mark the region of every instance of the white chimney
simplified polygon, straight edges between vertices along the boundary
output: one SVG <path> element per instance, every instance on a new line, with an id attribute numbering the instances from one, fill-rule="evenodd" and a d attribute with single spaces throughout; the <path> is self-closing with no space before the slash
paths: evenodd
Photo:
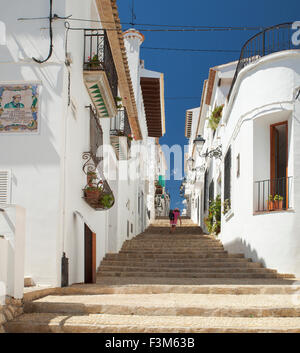
<path id="1" fill-rule="evenodd" d="M 139 88 L 140 82 L 140 75 L 139 71 L 140 65 L 140 47 L 144 40 L 144 36 L 138 31 L 134 29 L 129 29 L 123 33 L 125 46 L 126 50 L 129 67 L 131 75 L 131 78 L 135 95 L 137 101 L 137 93 Z"/>

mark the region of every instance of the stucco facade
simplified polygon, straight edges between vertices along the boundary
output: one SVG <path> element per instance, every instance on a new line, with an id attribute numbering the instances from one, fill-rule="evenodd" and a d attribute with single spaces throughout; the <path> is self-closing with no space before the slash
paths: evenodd
<path id="1" fill-rule="evenodd" d="M 148 151 L 147 147 L 155 145 L 155 138 L 149 138 L 143 105 L 143 98 L 140 91 L 139 76 L 134 77 L 139 69 L 139 52 L 135 63 L 128 48 L 128 61 L 136 103 L 138 119 L 133 130 L 133 139 L 129 153 L 126 158 L 117 158 L 111 142 L 111 118 L 98 118 L 103 134 L 103 145 L 110 147 L 113 152 L 110 157 L 104 155 L 105 162 L 111 159 L 111 165 L 116 166 L 116 179 L 104 170 L 100 171 L 112 190 L 115 203 L 110 210 L 97 211 L 89 205 L 83 197 L 83 189 L 87 183 L 87 177 L 83 170 L 83 153 L 89 151 L 91 142 L 90 107 L 94 107 L 94 101 L 88 89 L 87 80 L 83 72 L 84 40 L 83 30 L 65 29 L 64 20 L 52 20 L 53 34 L 53 54 L 43 65 L 33 61 L 32 57 L 42 59 L 46 57 L 49 50 L 49 29 L 45 20 L 19 21 L 18 18 L 47 16 L 49 12 L 49 2 L 30 0 L 23 4 L 18 1 L 13 1 L 2 11 L 1 18 L 5 19 L 5 40 L 0 47 L 0 62 L 1 84 L 12 84 L 35 83 L 39 85 L 39 131 L 35 134 L 1 134 L 0 147 L 5 153 L 0 154 L 0 170 L 9 170 L 11 177 L 11 191 L 8 203 L 22 206 L 26 211 L 25 277 L 30 277 L 38 285 L 61 286 L 62 256 L 64 252 L 69 261 L 68 284 L 85 282 L 85 225 L 95 236 L 95 266 L 98 266 L 107 252 L 118 252 L 124 241 L 143 231 L 154 216 L 154 188 L 146 189 L 147 182 L 152 176 L 152 170 L 146 168 L 156 156 Z M 88 18 L 99 21 L 104 19 L 99 16 L 96 1 L 63 0 L 53 4 L 53 13 L 65 18 L 72 12 L 73 18 Z M 144 178 L 126 176 L 135 170 L 145 171 Z M 128 97 L 121 96 L 129 111 L 134 111 L 131 100 L 126 101 Z M 0 233 L 6 235 L 6 225 L 1 217 L 0 226 Z M 123 92 L 128 78 L 120 77 Z M 72 21 L 71 26 L 85 28 L 82 23 Z M 135 150 L 142 150 L 142 157 L 136 157 Z M 101 22 L 92 24 L 93 28 L 101 28 Z M 127 137 L 121 137 L 119 141 L 124 140 L 127 146 Z M 118 75 L 122 63 L 118 62 Z M 128 121 L 134 121 L 132 113 Z M 149 207 L 152 215 L 147 216 Z M 152 203 L 146 201 L 152 197 Z M 113 56 L 116 49 L 112 47 Z M 111 45 L 118 45 L 111 41 Z"/>
<path id="2" fill-rule="evenodd" d="M 193 165 L 188 170 L 186 187 L 191 195 L 189 199 L 192 219 L 208 231 L 204 219 L 208 216 L 210 202 L 220 194 L 222 204 L 220 238 L 226 250 L 232 253 L 244 253 L 246 257 L 262 262 L 266 267 L 275 269 L 281 272 L 288 272 L 300 276 L 300 245 L 297 235 L 300 227 L 298 211 L 299 205 L 299 180 L 300 170 L 297 156 L 299 136 L 299 112 L 300 100 L 296 98 L 300 88 L 299 76 L 300 70 L 300 50 L 285 50 L 265 56 L 248 65 L 239 72 L 229 99 L 227 98 L 237 63 L 231 63 L 212 68 L 216 72 L 211 84 L 204 85 L 199 116 L 193 116 L 192 128 L 189 137 L 190 150 L 186 158 L 193 158 Z M 286 203 L 284 209 L 271 210 L 268 205 L 268 198 L 273 189 L 275 194 L 280 192 L 273 186 L 272 165 L 272 133 L 270 138 L 270 132 L 273 126 L 284 126 L 286 137 L 280 137 L 277 153 L 282 154 L 286 147 L 286 162 L 284 182 L 284 188 L 281 192 Z M 220 105 L 224 105 L 221 119 L 215 131 L 209 125 L 209 119 L 214 109 Z M 199 134 L 206 140 L 199 155 L 193 142 Z M 222 152 L 222 157 L 202 157 L 205 153 L 220 147 Z M 230 195 L 230 208 L 225 210 L 226 193 Z M 231 151 L 230 163 L 226 165 L 226 158 Z M 230 180 L 230 185 L 225 185 L 226 178 Z"/>

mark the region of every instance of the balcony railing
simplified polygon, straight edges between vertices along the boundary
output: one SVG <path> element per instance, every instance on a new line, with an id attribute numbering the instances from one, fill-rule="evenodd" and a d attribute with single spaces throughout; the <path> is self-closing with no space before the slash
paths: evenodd
<path id="1" fill-rule="evenodd" d="M 116 116 L 110 120 L 110 133 L 111 135 L 120 136 L 130 136 L 131 134 L 131 130 L 127 113 L 125 106 L 124 108 L 119 109 Z"/>
<path id="2" fill-rule="evenodd" d="M 292 181 L 292 177 L 285 177 L 281 178 L 273 179 L 268 179 L 254 182 L 254 204 L 255 212 L 264 212 L 284 210 L 291 208 L 291 197 Z"/>
<path id="3" fill-rule="evenodd" d="M 93 106 L 89 106 L 90 110 L 90 149 L 91 155 L 96 165 L 100 162 L 101 158 L 98 157 L 97 154 L 99 147 L 103 146 L 103 131 L 99 121 L 99 119 L 96 112 L 92 107 Z"/>
<path id="4" fill-rule="evenodd" d="M 132 140 L 131 134 L 131 130 L 129 121 L 126 108 L 124 107 L 120 109 L 119 109 L 116 116 L 110 120 L 110 135 L 113 136 L 126 136 L 127 138 L 127 143 L 129 150 L 131 146 L 131 138 Z"/>
<path id="5" fill-rule="evenodd" d="M 300 49 L 292 44 L 292 38 L 293 32 L 292 27 L 292 23 L 285 23 L 270 27 L 265 29 L 261 32 L 252 37 L 246 42 L 242 48 L 239 60 L 233 80 L 229 93 L 228 98 L 229 99 L 235 83 L 237 79 L 239 72 L 246 66 L 269 54 L 281 51 L 293 49 Z"/>
<path id="6" fill-rule="evenodd" d="M 89 71 L 105 71 L 108 80 L 114 97 L 117 97 L 118 93 L 118 78 L 111 50 L 106 31 L 104 30 L 84 30 L 84 60 L 83 69 Z"/>

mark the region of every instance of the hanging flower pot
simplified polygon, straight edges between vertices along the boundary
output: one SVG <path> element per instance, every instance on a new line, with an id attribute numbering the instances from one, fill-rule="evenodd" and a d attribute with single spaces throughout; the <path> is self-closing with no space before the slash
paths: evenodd
<path id="1" fill-rule="evenodd" d="M 89 186 L 84 190 L 85 194 L 85 197 L 89 200 L 98 200 L 100 196 L 101 190 L 101 188 L 93 187 Z"/>

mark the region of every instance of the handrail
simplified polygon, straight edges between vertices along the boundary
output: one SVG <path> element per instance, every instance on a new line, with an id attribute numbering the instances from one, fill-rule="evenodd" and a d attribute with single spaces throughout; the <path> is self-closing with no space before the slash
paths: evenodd
<path id="1" fill-rule="evenodd" d="M 295 49 L 299 49 L 292 42 L 292 22 L 289 22 L 276 25 L 266 28 L 262 31 L 256 34 L 246 41 L 242 48 L 238 63 L 232 83 L 227 99 L 229 101 L 231 94 L 239 73 L 244 67 L 252 63 L 269 54 L 285 50 Z"/>
<path id="2" fill-rule="evenodd" d="M 262 212 L 273 211 L 274 209 L 278 209 L 277 201 L 282 201 L 280 208 L 285 210 L 291 208 L 291 193 L 293 177 L 288 175 L 287 177 L 275 178 L 254 181 L 255 205 L 255 212 Z M 274 197 L 277 196 L 277 198 Z"/>

